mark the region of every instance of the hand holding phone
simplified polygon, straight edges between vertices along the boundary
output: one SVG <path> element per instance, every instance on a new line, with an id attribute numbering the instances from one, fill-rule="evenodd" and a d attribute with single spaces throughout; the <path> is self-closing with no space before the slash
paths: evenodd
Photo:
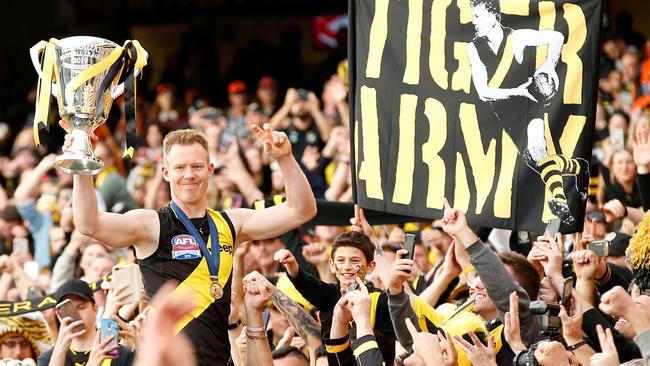
<path id="1" fill-rule="evenodd" d="M 567 315 L 571 316 L 572 298 L 572 291 L 574 282 L 572 277 L 568 277 L 564 279 L 563 292 L 560 300 L 560 304 L 566 309 Z"/>
<path id="2" fill-rule="evenodd" d="M 101 342 L 112 336 L 113 336 L 112 340 L 103 348 L 108 349 L 118 346 L 119 338 L 119 326 L 116 320 L 109 318 L 102 318 L 100 326 L 100 342 Z M 118 350 L 117 348 L 107 352 L 107 355 L 112 356 L 118 356 Z"/>
<path id="3" fill-rule="evenodd" d="M 610 242 L 607 240 L 601 240 L 599 241 L 594 241 L 587 244 L 587 249 L 593 251 L 597 256 L 602 257 L 607 257 L 609 254 Z"/>
<path id="4" fill-rule="evenodd" d="M 73 322 L 76 321 L 82 320 L 81 316 L 74 305 L 70 299 L 67 299 L 56 305 L 55 309 L 59 319 L 59 321 L 66 318 L 71 318 Z M 76 332 L 86 329 L 85 325 L 81 324 L 80 326 L 75 328 L 73 331 Z"/>

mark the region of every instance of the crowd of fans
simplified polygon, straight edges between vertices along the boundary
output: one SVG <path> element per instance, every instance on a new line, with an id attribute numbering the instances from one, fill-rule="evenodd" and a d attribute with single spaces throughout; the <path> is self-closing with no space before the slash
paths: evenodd
<path id="1" fill-rule="evenodd" d="M 583 234 L 554 236 L 541 232 L 526 245 L 517 245 L 521 233 L 496 230 L 478 237 L 460 212 L 447 204 L 443 220 L 371 227 L 362 212 L 348 227 L 306 226 L 277 238 L 241 243 L 235 251 L 229 335 L 234 365 L 375 365 L 395 363 L 409 365 L 647 365 L 650 361 L 650 220 L 645 213 L 650 207 L 650 46 L 639 33 L 623 28 L 606 36 L 603 43 L 590 192 Z M 192 310 L 185 302 L 166 297 L 175 286 L 164 286 L 152 301 L 143 293 L 139 302 L 126 303 L 127 295 L 106 279 L 115 267 L 136 262 L 132 249 L 113 250 L 75 231 L 72 204 L 72 176 L 51 168 L 55 155 L 34 146 L 31 127 L 2 133 L 12 137 L 9 156 L 0 157 L 0 301 L 40 301 L 50 293 L 56 304 L 71 300 L 82 319 L 74 321 L 53 308 L 0 319 L 0 364 L 100 365 L 110 358 L 117 365 L 193 365 L 196 361 L 190 341 L 175 335 L 174 323 Z M 280 202 L 285 193 L 282 172 L 263 152 L 263 146 L 253 137 L 252 127 L 267 125 L 285 133 L 317 199 L 347 202 L 352 200 L 348 93 L 344 64 L 324 84 L 322 93 L 290 87 L 282 96 L 279 81 L 267 75 L 254 86 L 235 79 L 227 86 L 228 106 L 219 108 L 188 90 L 180 96 L 173 83 L 160 83 L 152 101 L 138 100 L 142 145 L 128 164 L 120 159 L 124 128 L 99 127 L 95 153 L 106 165 L 95 181 L 100 210 L 121 213 L 137 208 L 157 209 L 170 203 L 170 190 L 162 175 L 164 135 L 184 127 L 199 130 L 207 136 L 209 157 L 215 168 L 208 192 L 211 207 L 220 210 L 247 207 L 259 209 Z M 116 319 L 119 329 L 119 345 L 99 336 L 96 326 L 105 317 Z M 403 248 L 406 233 L 416 235 L 412 254 Z"/>

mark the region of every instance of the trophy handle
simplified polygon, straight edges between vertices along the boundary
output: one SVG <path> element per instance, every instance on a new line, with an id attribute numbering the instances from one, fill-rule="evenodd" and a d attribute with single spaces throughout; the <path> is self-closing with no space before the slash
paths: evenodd
<path id="1" fill-rule="evenodd" d="M 45 49 L 48 44 L 49 43 L 45 41 L 41 41 L 29 49 L 31 60 L 36 71 L 40 79 L 43 79 L 42 66 L 39 59 L 41 54 Z M 53 96 L 57 96 L 58 92 L 58 85 L 56 82 L 52 82 L 51 92 Z"/>

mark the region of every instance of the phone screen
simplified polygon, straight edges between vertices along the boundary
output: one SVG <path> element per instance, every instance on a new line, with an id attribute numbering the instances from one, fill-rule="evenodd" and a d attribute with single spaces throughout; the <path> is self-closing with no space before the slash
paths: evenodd
<path id="1" fill-rule="evenodd" d="M 114 319 L 110 319 L 102 318 L 100 328 L 100 339 L 103 340 L 111 336 L 114 336 L 112 340 L 108 343 L 106 347 L 109 348 L 117 345 L 119 341 L 119 328 L 118 324 Z M 118 356 L 118 350 L 116 349 L 109 352 L 108 354 L 112 356 Z"/>
<path id="2" fill-rule="evenodd" d="M 569 315 L 570 315 L 570 312 L 572 304 L 572 298 L 571 294 L 573 286 L 573 279 L 572 277 L 568 277 L 563 280 L 565 281 L 564 282 L 563 291 L 560 303 L 562 304 Z"/>
<path id="3" fill-rule="evenodd" d="M 408 252 L 404 258 L 406 259 L 410 259 L 412 260 L 414 255 L 415 241 L 415 235 L 409 233 L 405 235 L 405 242 L 404 247 Z"/>
<path id="4" fill-rule="evenodd" d="M 560 220 L 558 219 L 551 219 L 548 223 L 545 231 L 550 233 L 551 238 L 552 238 L 557 241 L 557 235 L 559 231 L 560 225 Z"/>

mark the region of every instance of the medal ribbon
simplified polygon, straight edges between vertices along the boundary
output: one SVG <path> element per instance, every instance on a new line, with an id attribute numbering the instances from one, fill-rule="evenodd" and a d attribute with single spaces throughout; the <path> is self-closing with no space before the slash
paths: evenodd
<path id="1" fill-rule="evenodd" d="M 176 215 L 189 233 L 195 238 L 206 260 L 211 280 L 215 281 L 218 280 L 218 274 L 220 263 L 220 257 L 218 233 L 214 222 L 208 213 L 207 216 L 210 232 L 211 246 L 211 250 L 209 250 L 199 233 L 190 220 L 175 202 L 171 200 L 170 205 L 172 210 Z"/>

